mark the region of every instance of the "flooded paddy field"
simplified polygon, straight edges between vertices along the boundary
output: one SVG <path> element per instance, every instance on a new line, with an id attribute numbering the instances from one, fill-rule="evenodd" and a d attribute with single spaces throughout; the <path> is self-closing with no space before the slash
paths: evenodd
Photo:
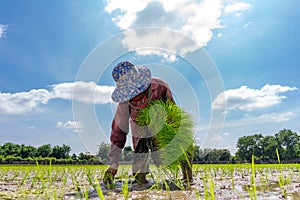
<path id="1" fill-rule="evenodd" d="M 108 190 L 102 183 L 103 174 L 108 166 L 92 166 L 88 165 L 80 166 L 72 165 L 60 166 L 24 165 L 0 165 L 0 199 L 152 199 L 244 199 L 300 199 L 300 164 L 257 164 L 253 165 L 249 164 L 222 164 L 218 165 L 204 164 L 193 164 L 193 173 L 194 181 L 190 183 L 180 181 L 180 175 L 172 171 L 160 170 L 154 167 L 147 176 L 149 183 L 140 186 L 133 182 L 130 165 L 120 165 L 115 184 Z"/>

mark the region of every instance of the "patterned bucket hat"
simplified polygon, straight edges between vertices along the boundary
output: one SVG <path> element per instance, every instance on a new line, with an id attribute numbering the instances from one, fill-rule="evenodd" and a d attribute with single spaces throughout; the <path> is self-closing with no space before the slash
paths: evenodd
<path id="1" fill-rule="evenodd" d="M 116 83 L 117 86 L 113 93 L 111 97 L 114 102 L 123 102 L 129 100 L 133 97 L 144 91 L 150 86 L 151 78 L 151 73 L 149 69 L 145 66 L 134 66 L 131 62 L 125 61 L 123 61 L 116 65 L 113 70 L 112 73 L 113 78 Z"/>

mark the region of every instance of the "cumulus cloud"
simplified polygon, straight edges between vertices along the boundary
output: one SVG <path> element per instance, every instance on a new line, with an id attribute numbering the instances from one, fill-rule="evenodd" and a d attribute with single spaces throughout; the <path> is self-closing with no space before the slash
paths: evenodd
<path id="1" fill-rule="evenodd" d="M 54 99 L 61 99 L 79 101 L 79 102 L 97 104 L 105 104 L 111 102 L 111 94 L 115 87 L 111 86 L 102 86 L 98 85 L 94 82 L 74 82 L 72 83 L 62 83 L 50 86 L 53 88 L 49 91 L 45 89 L 33 89 L 28 92 L 6 93 L 0 93 L 0 113 L 5 114 L 24 114 L 32 111 L 40 105 L 43 104 L 47 104 L 49 100 Z"/>
<path id="2" fill-rule="evenodd" d="M 199 46 L 204 46 L 212 39 L 213 35 L 212 30 L 224 27 L 220 23 L 220 17 L 222 13 L 223 6 L 221 0 L 204 0 L 200 2 L 195 0 L 192 1 L 188 0 L 136 0 L 132 1 L 116 0 L 107 0 L 107 5 L 104 9 L 113 16 L 113 20 L 118 27 L 124 30 L 135 28 L 152 27 L 158 27 L 172 29 L 191 38 L 197 42 Z M 171 44 L 178 41 L 174 40 L 167 42 L 171 38 L 167 36 L 161 36 L 157 37 L 152 37 L 158 40 L 157 42 Z M 189 48 L 185 51 L 182 51 L 180 47 L 173 44 L 176 50 L 181 50 L 175 53 L 177 53 L 181 55 L 187 51 L 196 50 Z M 140 41 L 147 41 L 148 35 L 141 35 L 138 35 Z M 130 50 L 131 42 L 136 43 L 136 41 L 132 41 L 132 39 L 128 39 L 126 45 Z"/>
<path id="3" fill-rule="evenodd" d="M 86 103 L 103 104 L 110 103 L 111 101 L 111 94 L 113 91 L 115 87 L 111 86 L 102 86 L 98 85 L 97 86 L 95 82 L 75 82 L 71 83 L 63 83 L 51 86 L 53 87 L 52 93 L 54 98 L 59 98 L 69 100 L 73 100 Z"/>
<path id="4" fill-rule="evenodd" d="M 242 11 L 247 10 L 252 6 L 248 3 L 244 2 L 233 2 L 235 3 L 231 3 L 226 6 L 224 10 L 225 13 L 232 13 L 236 12 L 240 13 Z"/>
<path id="5" fill-rule="evenodd" d="M 5 34 L 6 28 L 7 30 L 7 25 L 0 24 L 0 38 L 2 38 Z"/>
<path id="6" fill-rule="evenodd" d="M 81 131 L 83 127 L 82 123 L 77 121 L 72 121 L 68 120 L 67 122 L 60 122 L 62 121 L 57 122 L 56 126 L 58 127 L 56 128 L 70 129 L 74 131 L 76 133 L 82 132 Z"/>
<path id="7" fill-rule="evenodd" d="M 151 30 L 147 29 L 145 30 L 141 30 L 134 32 L 129 32 L 125 33 L 125 37 L 122 41 L 123 46 L 127 48 L 130 51 L 136 51 L 137 54 L 142 55 L 148 55 L 152 54 L 156 55 L 160 55 L 166 60 L 171 61 L 175 61 L 177 57 L 176 56 L 177 53 L 183 55 L 188 52 L 197 49 L 198 47 L 192 40 L 188 40 L 184 35 L 179 35 L 176 33 L 165 30 L 159 29 L 153 29 Z M 141 49 L 140 50 L 141 46 L 146 48 Z"/>
<path id="8" fill-rule="evenodd" d="M 28 92 L 10 93 L 1 93 L 0 91 L 0 113 L 15 114 L 21 114 L 26 113 L 31 111 L 36 107 L 41 104 L 45 104 L 48 103 L 48 102 L 51 97 L 51 95 L 48 90 L 42 89 L 35 90 L 35 89 Z"/>
<path id="9" fill-rule="evenodd" d="M 280 103 L 286 97 L 279 94 L 285 92 L 297 90 L 297 87 L 292 87 L 276 85 L 271 85 L 267 84 L 260 89 L 251 89 L 246 86 L 242 86 L 237 89 L 231 89 L 224 92 L 218 95 L 216 99 L 213 101 L 212 106 L 213 109 L 223 109 L 232 110 L 236 109 L 250 111 L 254 110 L 268 107 L 273 106 Z"/>

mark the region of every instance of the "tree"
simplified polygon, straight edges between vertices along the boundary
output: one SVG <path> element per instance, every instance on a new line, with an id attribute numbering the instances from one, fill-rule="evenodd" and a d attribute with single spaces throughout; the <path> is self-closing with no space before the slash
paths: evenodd
<path id="1" fill-rule="evenodd" d="M 98 144 L 98 151 L 97 156 L 100 157 L 101 161 L 104 163 L 105 163 L 109 162 L 109 158 L 108 153 L 109 155 L 110 144 L 109 144 L 102 142 L 102 144 L 101 142 L 99 146 Z"/>
<path id="2" fill-rule="evenodd" d="M 212 149 L 212 150 L 208 152 L 207 156 L 205 157 L 205 161 L 218 161 L 218 150 L 216 149 Z"/>
<path id="3" fill-rule="evenodd" d="M 240 160 L 244 160 L 251 161 L 252 154 L 257 158 L 261 158 L 264 160 L 272 159 L 276 159 L 277 157 L 276 153 L 276 149 L 278 149 L 280 156 L 281 160 L 289 160 L 294 159 L 300 157 L 300 137 L 297 133 L 292 131 L 288 129 L 283 129 L 277 133 L 273 136 L 266 136 L 264 137 L 260 134 L 256 134 L 248 136 L 244 136 L 238 139 L 236 157 Z"/>
<path id="4" fill-rule="evenodd" d="M 78 157 L 79 160 L 83 161 L 83 160 L 87 161 L 87 156 L 83 153 L 81 152 Z"/>
<path id="5" fill-rule="evenodd" d="M 200 149 L 199 147 L 199 152 L 198 157 L 199 155 L 199 161 L 207 161 L 207 159 L 206 159 L 208 155 L 212 150 L 207 148 L 203 149 Z"/>
<path id="6" fill-rule="evenodd" d="M 206 155 L 204 160 L 207 161 L 229 161 L 231 156 L 230 151 L 226 149 L 213 149 L 209 151 L 208 151 L 207 155 Z"/>
<path id="7" fill-rule="evenodd" d="M 71 157 L 73 161 L 76 161 L 77 160 L 77 156 L 74 152 Z"/>
<path id="8" fill-rule="evenodd" d="M 262 154 L 262 158 L 263 160 L 276 159 L 277 157 L 276 152 L 276 148 L 278 148 L 278 144 L 277 139 L 273 136 L 266 136 L 261 140 Z"/>
<path id="9" fill-rule="evenodd" d="M 200 154 L 200 147 L 196 145 L 193 147 L 193 161 L 198 162 L 196 161 L 201 161 Z"/>
<path id="10" fill-rule="evenodd" d="M 300 140 L 299 140 L 296 146 L 296 151 L 298 159 L 300 156 Z"/>
<path id="11" fill-rule="evenodd" d="M 227 149 L 220 149 L 218 155 L 219 153 L 218 160 L 221 161 L 230 161 L 231 155 L 230 151 Z"/>
<path id="12" fill-rule="evenodd" d="M 63 158 L 65 159 L 70 157 L 69 154 L 71 151 L 71 147 L 67 145 L 63 144 L 62 148 L 64 153 Z"/>
<path id="13" fill-rule="evenodd" d="M 124 146 L 123 153 L 123 160 L 126 161 L 131 161 L 133 157 L 133 151 L 131 146 L 126 146 L 125 148 Z"/>
<path id="14" fill-rule="evenodd" d="M 45 144 L 37 148 L 37 156 L 40 157 L 49 157 L 52 152 L 52 149 L 50 144 Z"/>
<path id="15" fill-rule="evenodd" d="M 85 154 L 81 152 L 78 157 L 78 160 L 83 161 L 91 161 L 95 158 L 88 152 L 85 153 Z"/>
<path id="16" fill-rule="evenodd" d="M 277 133 L 275 135 L 279 145 L 279 151 L 282 158 L 282 159 L 286 160 L 293 159 L 298 157 L 297 152 L 297 146 L 300 139 L 299 140 L 299 135 L 295 132 L 292 131 L 288 129 L 284 129 L 282 130 L 281 130 Z"/>
<path id="17" fill-rule="evenodd" d="M 51 156 L 56 158 L 57 159 L 65 159 L 69 157 L 69 153 L 71 150 L 70 146 L 63 144 L 63 146 L 62 147 L 57 145 L 53 147 L 52 151 Z"/>
<path id="18" fill-rule="evenodd" d="M 255 135 L 245 136 L 244 136 L 238 139 L 237 146 L 238 151 L 237 149 L 236 155 L 239 160 L 244 160 L 251 161 L 252 155 L 253 155 L 258 158 L 260 158 L 262 155 L 262 149 L 261 142 L 263 139 L 263 138 L 262 134 L 253 134 Z"/>
<path id="19" fill-rule="evenodd" d="M 1 147 L 2 151 L 2 155 L 5 157 L 9 156 L 13 156 L 14 157 L 19 156 L 20 150 L 21 150 L 21 146 L 17 144 L 13 144 L 13 143 L 8 142 L 6 143 Z"/>
<path id="20" fill-rule="evenodd" d="M 37 154 L 37 149 L 35 147 L 28 145 L 30 146 L 26 146 L 23 144 L 22 143 L 21 148 L 19 153 L 20 155 L 20 157 L 24 158 L 35 157 Z"/>

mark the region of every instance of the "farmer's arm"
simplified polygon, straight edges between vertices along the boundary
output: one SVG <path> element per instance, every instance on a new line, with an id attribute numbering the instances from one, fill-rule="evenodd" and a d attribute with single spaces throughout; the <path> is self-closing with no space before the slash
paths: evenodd
<path id="1" fill-rule="evenodd" d="M 165 88 L 163 93 L 164 97 L 163 97 L 165 101 L 167 100 L 171 100 L 175 105 L 175 102 L 171 91 L 168 85 L 166 83 Z"/>
<path id="2" fill-rule="evenodd" d="M 129 115 L 128 104 L 124 103 L 120 103 L 115 114 L 112 124 L 112 130 L 110 138 L 111 143 L 109 155 L 110 161 L 110 167 L 114 169 L 117 169 L 120 156 L 124 147 L 126 142 L 126 138 L 129 130 Z"/>

